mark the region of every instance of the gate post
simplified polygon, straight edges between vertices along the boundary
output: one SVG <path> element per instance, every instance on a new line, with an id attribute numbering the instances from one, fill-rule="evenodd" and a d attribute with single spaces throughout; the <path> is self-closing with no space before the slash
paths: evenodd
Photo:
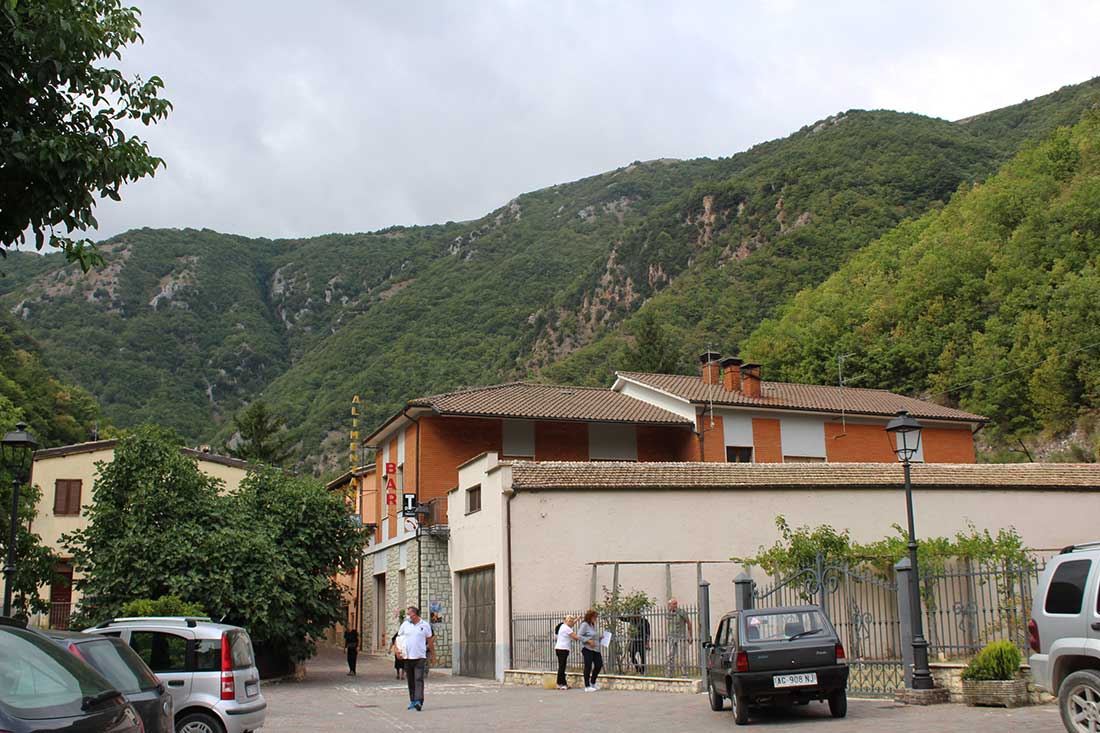
<path id="1" fill-rule="evenodd" d="M 597 598 L 597 579 L 598 565 L 593 562 L 591 576 L 590 599 L 589 608 L 593 608 L 596 604 Z"/>
<path id="2" fill-rule="evenodd" d="M 696 645 L 698 652 L 698 660 L 704 682 L 707 678 L 706 657 L 703 647 L 703 642 L 709 640 L 710 626 L 710 608 L 709 581 L 701 580 L 698 587 L 698 624 Z"/>
<path id="3" fill-rule="evenodd" d="M 739 610 L 748 610 L 754 608 L 753 593 L 753 579 L 743 571 L 734 579 L 735 589 L 735 608 Z"/>
<path id="4" fill-rule="evenodd" d="M 912 615 L 910 574 L 912 570 L 909 558 L 905 557 L 898 561 L 894 567 L 896 573 L 898 616 L 900 624 L 901 655 L 905 689 L 912 689 L 913 679 L 913 620 Z"/>

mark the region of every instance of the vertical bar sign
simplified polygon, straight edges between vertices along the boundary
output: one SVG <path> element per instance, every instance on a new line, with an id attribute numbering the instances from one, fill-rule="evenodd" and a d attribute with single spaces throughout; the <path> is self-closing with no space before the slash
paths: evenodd
<path id="1" fill-rule="evenodd" d="M 396 463 L 390 462 L 385 463 L 386 473 L 386 505 L 397 505 L 397 488 L 395 478 L 397 470 Z"/>

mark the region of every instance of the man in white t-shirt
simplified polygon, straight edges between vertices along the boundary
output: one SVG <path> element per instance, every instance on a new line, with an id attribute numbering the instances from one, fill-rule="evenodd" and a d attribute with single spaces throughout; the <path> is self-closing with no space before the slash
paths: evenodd
<path id="1" fill-rule="evenodd" d="M 429 623 L 420 617 L 418 607 L 410 606 L 407 610 L 408 615 L 399 628 L 398 635 L 405 639 L 405 651 L 403 657 L 410 699 L 409 710 L 421 711 L 424 701 L 424 679 L 429 657 L 434 664 L 435 656 L 433 632 Z"/>

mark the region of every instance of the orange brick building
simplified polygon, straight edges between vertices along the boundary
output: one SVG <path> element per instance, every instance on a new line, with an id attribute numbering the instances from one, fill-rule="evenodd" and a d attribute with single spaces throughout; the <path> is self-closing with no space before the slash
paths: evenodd
<path id="1" fill-rule="evenodd" d="M 384 649 L 401 606 L 416 601 L 444 609 L 451 585 L 446 570 L 445 529 L 448 511 L 470 511 L 471 507 L 446 507 L 447 493 L 458 485 L 458 466 L 488 451 L 504 458 L 543 461 L 732 462 L 765 463 L 818 462 L 894 462 L 892 439 L 883 428 L 899 410 L 907 410 L 924 424 L 922 447 L 915 460 L 942 463 L 974 463 L 974 433 L 988 420 L 984 417 L 884 391 L 762 381 L 760 366 L 709 352 L 702 355 L 699 376 L 619 372 L 611 388 L 586 388 L 514 382 L 414 399 L 367 437 L 364 444 L 376 450 L 376 471 L 364 478 L 362 520 L 377 527 L 365 558 L 363 593 L 364 638 Z M 428 507 L 418 521 L 401 517 L 402 496 L 415 495 L 414 502 Z M 424 547 L 425 528 L 434 528 L 429 545 Z M 424 556 L 443 557 L 425 565 Z M 446 627 L 445 613 L 439 613 L 441 628 Z M 425 585 L 437 587 L 435 593 L 425 593 Z"/>

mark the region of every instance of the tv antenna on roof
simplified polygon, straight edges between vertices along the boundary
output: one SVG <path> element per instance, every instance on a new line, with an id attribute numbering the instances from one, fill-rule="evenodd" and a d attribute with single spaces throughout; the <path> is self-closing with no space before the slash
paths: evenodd
<path id="1" fill-rule="evenodd" d="M 844 360 L 857 354 L 853 353 L 841 354 L 837 354 L 838 374 L 838 385 L 840 388 L 841 414 L 842 420 L 842 433 L 833 437 L 841 437 L 846 435 L 846 411 L 845 394 L 843 390 L 845 386 L 843 371 L 843 364 Z"/>

